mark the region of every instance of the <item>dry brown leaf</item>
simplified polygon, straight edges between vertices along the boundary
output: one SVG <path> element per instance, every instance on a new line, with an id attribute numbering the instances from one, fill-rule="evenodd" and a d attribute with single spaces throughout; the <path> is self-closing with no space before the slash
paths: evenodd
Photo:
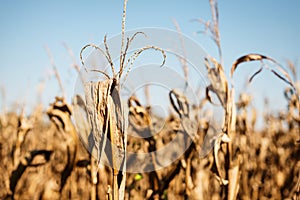
<path id="1" fill-rule="evenodd" d="M 176 90 L 171 90 L 169 93 L 169 98 L 172 106 L 178 114 L 179 115 L 181 124 L 183 128 L 194 142 L 195 142 L 197 135 L 197 128 L 198 130 L 197 122 L 193 120 L 190 119 L 189 103 L 185 95 L 184 95 L 180 92 Z"/>
<path id="2" fill-rule="evenodd" d="M 205 64 L 208 72 L 208 76 L 210 83 L 210 84 L 206 89 L 206 96 L 209 101 L 214 104 L 209 93 L 212 92 L 217 96 L 223 108 L 226 109 L 226 107 L 228 96 L 228 84 L 226 76 L 223 69 L 222 65 L 215 60 L 214 58 L 208 57 L 209 58 L 205 58 Z"/>
<path id="3" fill-rule="evenodd" d="M 221 185 L 226 185 L 228 184 L 228 180 L 224 179 L 221 174 L 221 165 L 219 159 L 218 153 L 221 147 L 221 143 L 224 142 L 228 143 L 229 141 L 230 143 L 230 138 L 225 134 L 224 133 L 220 133 L 219 135 L 215 137 L 214 142 L 214 149 L 213 153 L 216 166 L 217 172 L 216 177 L 218 181 L 219 181 Z"/>
<path id="4" fill-rule="evenodd" d="M 260 54 L 248 54 L 246 55 L 245 55 L 237 59 L 233 64 L 231 68 L 230 76 L 232 77 L 234 72 L 237 68 L 239 64 L 246 62 L 255 61 L 260 61 L 264 59 L 274 60 L 272 59 Z"/>
<path id="5" fill-rule="evenodd" d="M 233 166 L 229 169 L 229 187 L 228 198 L 229 200 L 233 200 L 237 199 L 237 195 L 239 190 L 239 177 L 240 175 L 239 164 L 237 164 Z"/>
<path id="6" fill-rule="evenodd" d="M 281 73 L 279 73 L 273 69 L 268 67 L 265 65 L 264 65 L 256 72 L 252 75 L 249 81 L 251 82 L 253 78 L 257 75 L 265 68 L 269 70 L 276 76 L 288 84 L 295 90 L 296 90 L 295 86 L 294 86 L 293 82 L 288 73 L 277 61 L 269 57 L 259 54 L 247 54 L 237 59 L 233 64 L 231 68 L 230 76 L 233 77 L 233 75 L 237 68 L 241 63 L 253 61 L 259 61 L 268 60 L 272 62 L 275 66 L 275 68 Z"/>
<path id="7" fill-rule="evenodd" d="M 51 104 L 49 110 L 48 108 L 47 113 L 52 122 L 56 125 L 57 129 L 61 131 L 64 135 L 65 137 L 69 137 L 71 139 L 67 139 L 67 144 L 68 146 L 67 151 L 68 161 L 61 175 L 61 182 L 60 191 L 62 191 L 65 185 L 67 180 L 70 176 L 75 166 L 77 158 L 77 154 L 78 140 L 76 130 L 71 120 L 71 118 L 72 110 L 70 105 L 66 103 L 65 99 L 62 97 L 56 97 L 56 98 L 55 102 Z"/>

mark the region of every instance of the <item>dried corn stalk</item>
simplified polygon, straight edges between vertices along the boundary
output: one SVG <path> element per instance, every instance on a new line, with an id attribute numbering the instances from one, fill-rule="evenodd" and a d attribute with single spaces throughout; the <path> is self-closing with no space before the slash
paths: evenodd
<path id="1" fill-rule="evenodd" d="M 300 111 L 299 106 L 300 106 L 299 95 L 294 82 L 287 71 L 278 62 L 272 58 L 259 54 L 247 54 L 237 59 L 233 64 L 231 68 L 231 71 L 230 76 L 233 77 L 233 75 L 239 65 L 245 62 L 255 61 L 259 61 L 263 64 L 258 71 L 254 73 L 251 77 L 249 81 L 251 82 L 255 76 L 259 74 L 264 68 L 267 69 L 273 73 L 273 74 L 286 83 L 291 87 L 285 91 L 285 95 L 287 99 L 291 102 L 292 102 L 292 107 L 290 103 L 289 108 L 289 109 L 296 110 L 298 111 L 297 115 L 292 114 L 292 118 L 298 121 L 300 115 L 299 112 Z M 300 169 L 299 171 L 298 178 L 297 182 L 295 186 L 295 191 L 292 191 L 292 193 L 297 195 L 297 192 L 299 192 L 300 175 Z M 265 60 L 269 61 L 274 65 L 270 66 L 262 62 Z M 292 68 L 291 67 L 292 73 L 296 71 Z"/>
<path id="2" fill-rule="evenodd" d="M 126 78 L 137 57 L 144 51 L 150 49 L 158 50 L 162 53 L 164 58 L 163 63 L 164 64 L 166 56 L 163 50 L 155 46 L 146 46 L 134 52 L 126 61 L 127 51 L 131 43 L 138 34 L 144 34 L 140 32 L 135 33 L 132 37 L 128 38 L 125 45 L 125 32 L 126 10 L 127 0 L 124 1 L 122 24 L 122 36 L 119 71 L 117 73 L 115 70 L 114 64 L 111 58 L 105 35 L 104 39 L 105 51 L 93 44 L 89 44 L 82 48 L 80 55 L 81 60 L 86 72 L 98 72 L 105 76 L 105 80 L 93 82 L 86 82 L 84 87 L 86 103 L 85 102 L 89 120 L 91 126 L 92 142 L 97 152 L 98 165 L 103 158 L 105 154 L 113 172 L 113 192 L 112 199 L 124 199 L 126 174 L 126 140 L 127 142 L 125 131 L 126 127 L 125 114 L 124 109 L 121 103 L 120 92 L 121 87 L 120 80 L 125 69 L 128 68 L 124 79 Z M 94 69 L 88 70 L 85 66 L 82 56 L 83 51 L 88 47 L 92 47 L 101 52 L 110 64 L 111 70 L 113 74 L 111 78 L 106 72 Z"/>
<path id="3" fill-rule="evenodd" d="M 272 58 L 259 54 L 247 54 L 237 59 L 233 64 L 231 68 L 231 71 L 230 76 L 233 77 L 233 75 L 239 65 L 245 62 L 255 61 L 259 61 L 263 64 L 262 65 L 258 71 L 253 74 L 249 80 L 251 82 L 255 76 L 259 74 L 263 69 L 266 69 L 270 71 L 277 77 L 286 83 L 291 87 L 285 91 L 285 96 L 289 101 L 291 103 L 288 107 L 292 110 L 296 110 L 298 111 L 297 115 L 292 114 L 293 119 L 297 120 L 295 121 L 300 121 L 300 112 L 299 114 L 300 108 L 300 103 L 299 94 L 295 83 L 288 73 L 284 68 L 282 65 Z M 265 60 L 270 61 L 273 65 L 269 66 L 262 62 Z M 293 69 L 292 67 L 292 71 L 296 71 Z"/>
<path id="4" fill-rule="evenodd" d="M 55 102 L 51 104 L 47 111 L 47 113 L 50 119 L 56 126 L 58 130 L 62 133 L 65 138 L 66 136 L 67 144 L 67 148 L 68 162 L 65 167 L 61 175 L 60 190 L 61 191 L 62 191 L 65 185 L 67 180 L 70 176 L 75 166 L 77 154 L 78 140 L 76 131 L 74 126 L 71 120 L 72 109 L 71 109 L 70 105 L 68 105 L 63 97 L 56 97 L 56 98 Z"/>
<path id="5" fill-rule="evenodd" d="M 224 70 L 221 64 L 217 62 L 214 58 L 208 57 L 205 61 L 206 67 L 208 71 L 208 77 L 210 81 L 210 85 L 206 89 L 206 97 L 211 103 L 215 104 L 211 95 L 211 93 L 215 94 L 218 100 L 223 108 L 225 112 L 223 128 L 222 132 L 217 135 L 214 139 L 214 157 L 216 169 L 216 177 L 220 184 L 226 186 L 225 194 L 227 199 L 236 199 L 239 188 L 239 157 L 233 157 L 232 142 L 235 138 L 235 134 L 236 114 L 234 100 L 234 87 L 229 88 L 227 79 L 225 75 Z M 223 149 L 225 155 L 224 159 L 224 164 L 220 160 L 219 153 L 222 149 L 221 146 L 222 142 L 226 144 L 226 150 Z M 226 171 L 222 171 L 222 166 L 223 164 Z"/>

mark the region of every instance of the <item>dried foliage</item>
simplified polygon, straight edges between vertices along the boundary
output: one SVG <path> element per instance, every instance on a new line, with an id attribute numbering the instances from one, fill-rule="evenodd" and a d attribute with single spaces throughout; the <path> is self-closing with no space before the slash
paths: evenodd
<path id="1" fill-rule="evenodd" d="M 127 51 L 130 44 L 138 33 L 125 40 L 124 35 L 127 0 L 125 0 L 122 22 L 122 38 L 119 68 L 115 68 L 109 53 L 109 48 L 104 37 L 105 50 L 91 43 L 81 50 L 92 47 L 98 50 L 108 59 L 112 72 L 112 78 L 106 72 L 85 68 L 87 73 L 99 73 L 105 76 L 105 80 L 90 82 L 82 79 L 85 85 L 85 97 L 75 96 L 71 105 L 62 97 L 56 97 L 54 102 L 45 111 L 39 106 L 27 117 L 23 112 L 8 111 L 4 104 L 0 118 L 0 156 L 1 160 L 0 199 L 153 199 L 300 199 L 300 117 L 299 84 L 296 67 L 289 62 L 288 66 L 292 74 L 272 58 L 259 54 L 249 54 L 236 59 L 231 68 L 230 79 L 226 76 L 222 63 L 208 56 L 204 59 L 209 80 L 205 98 L 198 106 L 191 105 L 188 98 L 175 89 L 169 91 L 170 106 L 175 112 L 164 119 L 153 114 L 151 104 L 143 106 L 135 95 L 126 100 L 129 108 L 129 125 L 125 128 L 124 111 L 120 103 L 121 77 L 126 78 L 135 60 L 144 50 L 153 49 L 160 51 L 164 57 L 163 64 L 167 55 L 159 47 L 147 46 L 128 56 Z M 254 128 L 257 122 L 257 110 L 251 103 L 253 99 L 251 94 L 241 93 L 235 102 L 234 75 L 244 62 L 261 61 L 261 68 L 251 76 L 250 81 L 264 69 L 269 70 L 288 86 L 284 92 L 288 108 L 275 112 L 264 111 L 264 127 L 260 131 Z M 211 127 L 209 116 L 204 113 L 198 114 L 206 103 L 221 106 L 224 112 L 221 130 L 209 142 L 214 149 L 205 156 L 199 155 Z M 220 51 L 220 36 L 218 28 L 218 11 L 216 2 L 210 1 L 213 19 L 211 24 L 207 25 Z M 157 150 L 174 140 L 177 140 L 177 145 L 167 150 L 168 155 L 161 155 Z M 124 173 L 128 167 L 138 162 L 141 171 L 151 171 L 146 173 Z M 148 153 L 152 156 L 145 162 L 145 158 L 130 156 L 125 160 L 126 152 Z M 172 164 L 160 169 L 167 157 L 175 156 L 179 157 Z M 100 159 L 109 154 L 113 155 L 109 160 L 111 168 L 100 164 Z M 185 78 L 189 77 L 186 63 L 182 62 Z M 52 66 L 56 71 L 57 81 L 62 83 L 52 59 Z M 74 125 L 71 117 L 76 117 L 82 123 Z M 79 66 L 74 62 L 73 66 L 79 72 Z M 163 128 L 159 129 L 161 121 L 165 122 Z M 85 137 L 78 139 L 78 132 Z M 75 114 L 74 109 L 83 111 Z M 87 150 L 95 153 L 93 157 Z M 71 55 L 71 50 L 67 48 Z"/>
<path id="2" fill-rule="evenodd" d="M 94 146 L 97 153 L 98 166 L 100 165 L 100 161 L 104 159 L 104 153 L 112 170 L 112 186 L 109 190 L 110 192 L 112 188 L 112 194 L 108 193 L 108 199 L 124 199 L 125 195 L 126 171 L 126 154 L 127 140 L 125 115 L 126 114 L 122 105 L 120 95 L 120 91 L 122 87 L 120 80 L 125 69 L 128 68 L 124 79 L 126 79 L 137 57 L 143 52 L 149 49 L 157 50 L 161 52 L 164 58 L 162 65 L 164 65 L 166 56 L 164 51 L 160 48 L 155 46 L 146 46 L 137 50 L 126 60 L 127 56 L 127 52 L 131 43 L 138 34 L 146 35 L 141 32 L 137 32 L 129 38 L 127 38 L 127 42 L 125 44 L 125 32 L 126 12 L 127 0 L 124 1 L 122 24 L 122 35 L 119 70 L 117 73 L 110 53 L 105 35 L 104 42 L 105 50 L 93 44 L 89 44 L 83 47 L 80 53 L 80 59 L 87 73 L 94 72 L 98 72 L 105 76 L 106 80 L 100 80 L 95 82 L 87 80 L 83 80 L 85 95 L 85 102 L 84 102 L 90 124 L 91 124 L 91 133 L 93 138 L 93 142 L 87 144 L 87 148 L 93 153 Z M 87 69 L 82 56 L 84 50 L 89 47 L 93 47 L 104 55 L 110 66 L 112 73 L 112 78 L 106 72 L 95 69 Z"/>

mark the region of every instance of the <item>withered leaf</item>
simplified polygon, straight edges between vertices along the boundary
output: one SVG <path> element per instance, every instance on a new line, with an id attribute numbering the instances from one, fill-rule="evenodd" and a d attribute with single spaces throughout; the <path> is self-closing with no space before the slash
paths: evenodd
<path id="1" fill-rule="evenodd" d="M 252 75 L 249 81 L 251 82 L 253 78 L 257 75 L 265 68 L 269 70 L 276 76 L 283 81 L 288 84 L 295 90 L 297 90 L 296 89 L 291 78 L 287 72 L 277 61 L 272 58 L 259 54 L 247 54 L 237 59 L 233 64 L 231 68 L 231 71 L 230 76 L 233 77 L 233 75 L 237 68 L 239 64 L 246 62 L 255 61 L 259 61 L 268 60 L 272 62 L 275 66 L 275 68 L 280 72 L 275 71 L 275 70 L 265 65 L 264 65 L 256 72 Z"/>
<path id="2" fill-rule="evenodd" d="M 234 72 L 237 68 L 238 65 L 245 62 L 254 61 L 259 61 L 265 59 L 274 60 L 270 58 L 269 58 L 266 56 L 259 54 L 248 54 L 243 56 L 242 56 L 236 60 L 233 64 L 231 68 L 230 76 L 232 77 Z"/>
<path id="3" fill-rule="evenodd" d="M 189 103 L 185 95 L 176 90 L 171 90 L 169 93 L 169 98 L 172 106 L 178 114 L 180 118 L 181 124 L 183 128 L 194 142 L 196 138 L 198 126 L 196 121 L 190 119 Z"/>
<path id="4" fill-rule="evenodd" d="M 210 83 L 210 84 L 206 89 L 206 96 L 208 100 L 212 103 L 213 103 L 211 97 L 209 93 L 212 92 L 217 95 L 219 101 L 224 109 L 226 108 L 226 104 L 228 99 L 227 95 L 228 91 L 228 85 L 226 76 L 224 72 L 223 68 L 220 63 L 218 63 L 214 58 L 208 57 L 210 58 L 205 58 L 205 64 L 208 71 L 208 76 Z"/>

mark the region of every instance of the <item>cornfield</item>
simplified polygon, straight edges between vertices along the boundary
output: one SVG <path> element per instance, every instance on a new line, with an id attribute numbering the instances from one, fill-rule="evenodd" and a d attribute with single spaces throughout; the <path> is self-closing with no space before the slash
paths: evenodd
<path id="1" fill-rule="evenodd" d="M 86 90 L 91 91 L 91 96 L 81 97 L 76 95 L 70 103 L 63 96 L 54 98 L 48 108 L 39 105 L 28 115 L 21 111 L 3 109 L 0 118 L 0 152 L 1 160 L 0 199 L 92 199 L 231 199 L 300 199 L 300 114 L 299 87 L 300 83 L 297 79 L 296 66 L 288 62 L 287 69 L 273 58 L 259 54 L 248 54 L 240 57 L 232 64 L 229 76 L 225 74 L 222 58 L 220 35 L 218 27 L 218 8 L 214 1 L 210 0 L 212 19 L 210 23 L 198 21 L 204 25 L 219 50 L 219 60 L 208 55 L 204 61 L 209 82 L 205 90 L 205 97 L 196 105 L 191 105 L 187 97 L 175 89 L 169 91 L 170 103 L 173 112 L 164 119 L 153 114 L 151 105 L 143 105 L 137 97 L 133 95 L 127 100 L 128 112 L 128 126 L 125 131 L 122 110 L 119 106 L 119 77 L 128 75 L 135 59 L 145 50 L 152 49 L 162 54 L 163 59 L 162 68 L 167 56 L 162 48 L 155 46 L 147 46 L 139 50 L 131 57 L 127 58 L 127 48 L 136 36 L 144 33 L 137 33 L 126 41 L 123 34 L 121 47 L 119 72 L 115 71 L 106 42 L 106 35 L 104 39 L 104 50 L 93 44 L 85 46 L 82 51 L 89 47 L 101 51 L 107 58 L 113 72 L 113 77 L 109 77 L 105 72 L 94 70 L 94 72 L 106 77 L 105 81 L 91 83 Z M 277 112 L 265 111 L 262 117 L 264 121 L 263 126 L 259 131 L 254 128 L 258 121 L 257 109 L 252 106 L 253 97 L 246 93 L 236 94 L 234 78 L 245 62 L 259 62 L 264 63 L 260 69 L 250 76 L 249 82 L 255 81 L 255 77 L 263 70 L 267 70 L 286 86 L 286 90 L 282 91 L 286 99 L 286 109 Z M 209 118 L 203 110 L 206 105 L 217 105 L 221 107 L 223 115 L 222 128 L 210 141 L 211 149 L 205 156 L 198 156 L 205 143 L 205 139 L 211 129 Z M 170 149 L 170 153 L 177 154 L 178 149 L 187 148 L 172 164 L 160 169 L 156 167 L 164 161 L 164 157 L 154 152 L 166 145 L 176 137 L 183 143 L 178 148 Z M 72 118 L 76 115 L 75 111 L 78 107 L 85 108 L 86 112 L 95 114 L 97 120 L 90 117 L 90 124 L 82 122 L 79 130 Z M 88 135 L 91 129 L 93 134 L 94 150 L 92 154 L 88 151 L 89 147 L 84 144 L 79 136 L 79 131 Z M 151 153 L 150 165 L 143 164 L 138 158 L 126 157 L 127 152 Z M 164 127 L 153 137 L 136 138 L 131 136 L 149 134 L 158 121 L 165 121 Z M 112 165 L 102 165 L 99 160 L 109 148 L 113 157 L 107 161 Z M 126 172 L 126 168 L 133 162 L 140 162 L 140 173 Z M 125 30 L 126 4 L 125 0 L 122 25 L 122 35 Z M 106 136 L 118 149 L 105 147 L 107 140 L 103 141 Z M 61 78 L 53 64 L 57 80 L 62 90 Z M 79 65 L 74 64 L 76 70 L 80 73 Z M 81 54 L 82 66 L 86 65 Z M 186 67 L 183 61 L 182 68 Z"/>

